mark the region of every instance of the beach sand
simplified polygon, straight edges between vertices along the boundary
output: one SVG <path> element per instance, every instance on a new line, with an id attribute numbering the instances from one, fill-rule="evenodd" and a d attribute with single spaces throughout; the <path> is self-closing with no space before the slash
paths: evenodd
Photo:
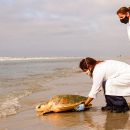
<path id="1" fill-rule="evenodd" d="M 55 95 L 62 94 L 77 94 L 85 96 L 86 97 L 92 84 L 92 83 L 91 79 L 90 79 L 82 73 L 78 73 L 76 74 L 62 78 L 51 81 L 47 84 L 44 84 L 44 85 L 46 89 L 43 91 L 35 93 L 20 100 L 21 105 L 22 103 L 22 108 L 19 110 L 17 114 L 13 115 L 3 118 L 0 119 L 0 130 L 66 130 L 81 130 L 79 129 L 85 130 L 89 129 L 90 130 L 115 130 L 119 129 L 122 130 L 126 130 L 130 129 L 130 117 L 129 119 L 130 112 L 122 113 L 101 112 L 101 107 L 105 105 L 104 97 L 102 92 L 98 94 L 98 97 L 92 102 L 93 106 L 90 110 L 79 112 L 71 112 L 57 113 L 53 113 L 47 114 L 43 116 L 37 116 L 36 112 L 35 111 L 35 106 L 40 103 L 46 101 L 50 98 Z M 130 102 L 130 98 L 127 98 L 127 101 Z M 90 87 L 86 87 L 86 86 L 90 86 Z"/>

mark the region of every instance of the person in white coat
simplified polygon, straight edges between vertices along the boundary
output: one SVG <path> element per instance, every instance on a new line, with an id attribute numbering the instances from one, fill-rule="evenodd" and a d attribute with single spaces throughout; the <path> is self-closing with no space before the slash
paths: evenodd
<path id="1" fill-rule="evenodd" d="M 117 14 L 119 18 L 121 23 L 127 24 L 127 29 L 129 41 L 130 39 L 130 7 L 126 8 L 128 7 L 120 7 L 122 8 L 118 9 Z"/>
<path id="2" fill-rule="evenodd" d="M 87 105 L 94 99 L 95 99 L 99 91 L 104 90 L 104 93 L 106 101 L 106 106 L 101 108 L 103 109 L 101 110 L 111 110 L 111 112 L 125 112 L 129 110 L 129 107 L 124 97 L 125 96 L 130 96 L 130 65 L 129 65 L 126 63 L 120 61 L 112 60 L 108 60 L 102 61 L 96 60 L 93 58 L 88 57 L 83 59 L 82 59 L 79 64 L 79 66 L 83 71 L 84 72 L 93 79 L 93 84 L 88 96 L 87 100 L 85 101 L 85 105 Z"/>

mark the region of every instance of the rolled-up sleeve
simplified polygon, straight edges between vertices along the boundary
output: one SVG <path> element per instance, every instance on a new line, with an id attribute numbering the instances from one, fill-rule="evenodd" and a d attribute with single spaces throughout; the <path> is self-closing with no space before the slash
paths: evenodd
<path id="1" fill-rule="evenodd" d="M 104 81 L 104 75 L 105 77 L 104 72 L 105 71 L 99 68 L 96 68 L 96 69 L 93 73 L 93 84 L 88 96 L 92 98 L 96 98 L 97 97 L 97 93 L 101 90 L 103 79 Z"/>

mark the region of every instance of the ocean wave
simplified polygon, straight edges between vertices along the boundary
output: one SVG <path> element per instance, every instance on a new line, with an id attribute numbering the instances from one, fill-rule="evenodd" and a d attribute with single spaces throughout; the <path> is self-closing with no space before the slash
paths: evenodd
<path id="1" fill-rule="evenodd" d="M 17 114 L 18 108 L 19 110 L 21 106 L 19 100 L 20 99 L 31 94 L 33 92 L 28 91 L 24 91 L 24 93 L 17 96 L 9 96 L 8 94 L 8 98 L 7 98 L 2 102 L 0 104 L 0 118 L 6 117 L 12 115 Z"/>
<path id="2" fill-rule="evenodd" d="M 72 59 L 78 59 L 82 57 L 0 57 L 0 62 L 9 61 L 27 61 L 40 60 L 59 60 Z"/>
<path id="3" fill-rule="evenodd" d="M 18 109 L 20 108 L 20 104 L 19 103 L 18 98 L 12 98 L 14 99 L 9 99 L 3 102 L 0 106 L 0 116 L 1 118 L 4 117 L 11 115 L 16 114 Z"/>

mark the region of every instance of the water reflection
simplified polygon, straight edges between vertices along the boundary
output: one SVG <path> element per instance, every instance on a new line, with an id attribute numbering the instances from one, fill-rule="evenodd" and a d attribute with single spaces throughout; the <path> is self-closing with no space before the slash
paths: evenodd
<path id="1" fill-rule="evenodd" d="M 125 112 L 127 113 L 113 113 L 107 112 L 106 121 L 106 122 L 104 126 L 105 130 L 113 130 L 120 129 L 124 129 L 127 122 L 129 118 L 129 113 Z"/>
<path id="2" fill-rule="evenodd" d="M 70 130 L 75 128 L 78 129 L 87 130 L 85 129 L 96 130 L 98 129 L 103 130 L 110 130 L 123 129 L 127 126 L 128 128 L 128 125 L 125 124 L 128 123 L 129 115 L 129 113 L 120 113 L 102 112 L 101 110 L 93 109 L 89 110 L 91 111 L 77 112 L 73 112 L 59 113 L 55 113 L 47 114 L 43 116 L 40 116 L 40 117 L 44 123 L 48 124 L 48 126 L 55 126 L 59 128 L 65 128 L 70 129 Z"/>
<path id="3" fill-rule="evenodd" d="M 90 128 L 95 127 L 95 126 L 91 118 L 90 114 L 89 114 L 86 112 L 68 112 L 64 113 L 53 113 L 42 116 L 41 117 L 42 120 L 47 123 L 51 125 L 53 125 L 59 127 L 70 127 L 68 128 L 75 126 L 80 126 L 84 125 L 85 128 Z"/>

